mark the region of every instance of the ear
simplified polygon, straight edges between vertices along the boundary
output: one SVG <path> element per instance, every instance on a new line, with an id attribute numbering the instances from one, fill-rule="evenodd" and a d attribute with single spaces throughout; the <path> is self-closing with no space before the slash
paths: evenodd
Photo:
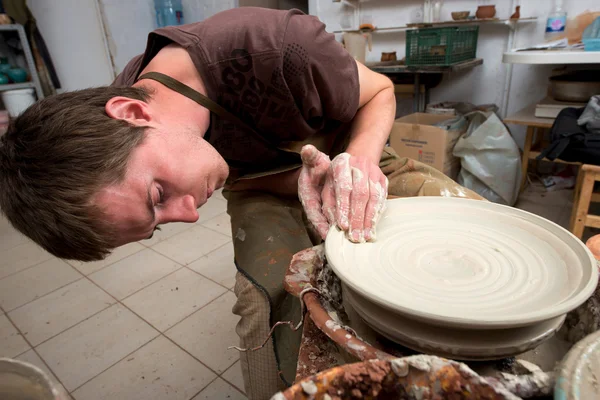
<path id="1" fill-rule="evenodd" d="M 105 110 L 110 117 L 114 119 L 124 120 L 134 125 L 142 126 L 146 126 L 152 119 L 148 104 L 143 101 L 122 96 L 118 96 L 110 99 L 105 106 Z"/>

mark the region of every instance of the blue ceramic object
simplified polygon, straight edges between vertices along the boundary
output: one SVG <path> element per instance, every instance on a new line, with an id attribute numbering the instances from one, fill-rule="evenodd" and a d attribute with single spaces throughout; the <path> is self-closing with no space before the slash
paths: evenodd
<path id="1" fill-rule="evenodd" d="M 22 83 L 27 81 L 27 73 L 24 69 L 20 68 L 10 68 L 6 73 L 11 80 L 16 83 Z"/>

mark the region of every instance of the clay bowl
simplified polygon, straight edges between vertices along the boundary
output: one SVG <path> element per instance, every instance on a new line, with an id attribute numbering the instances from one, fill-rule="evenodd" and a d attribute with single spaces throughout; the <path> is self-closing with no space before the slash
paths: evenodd
<path id="1" fill-rule="evenodd" d="M 460 11 L 458 12 L 452 12 L 451 15 L 454 21 L 464 20 L 468 18 L 470 14 L 470 11 Z"/>
<path id="2" fill-rule="evenodd" d="M 479 6 L 476 12 L 476 17 L 479 19 L 486 19 L 493 18 L 496 14 L 496 12 L 495 5 L 487 5 L 483 6 Z"/>
<path id="3" fill-rule="evenodd" d="M 336 227 L 330 230 L 326 239 L 325 250 L 328 263 L 343 283 L 368 300 L 394 313 L 436 326 L 476 329 L 501 329 L 523 327 L 560 317 L 579 306 L 591 296 L 598 282 L 598 269 L 591 251 L 577 238 L 564 228 L 537 215 L 518 209 L 493 203 L 467 199 L 431 196 L 395 199 L 387 201 L 387 209 L 379 222 L 376 242 L 362 244 L 353 244 Z"/>

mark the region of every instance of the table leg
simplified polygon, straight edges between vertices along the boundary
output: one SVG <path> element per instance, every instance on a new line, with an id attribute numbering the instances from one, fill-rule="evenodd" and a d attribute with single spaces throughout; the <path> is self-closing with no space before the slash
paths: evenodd
<path id="1" fill-rule="evenodd" d="M 413 111 L 416 112 L 420 112 L 421 110 L 420 87 L 420 76 L 417 72 L 414 75 L 414 90 Z"/>
<path id="2" fill-rule="evenodd" d="M 528 125 L 525 141 L 523 153 L 522 158 L 522 176 L 520 190 L 523 191 L 527 182 L 527 176 L 529 161 L 529 156 L 531 149 L 535 132 L 535 128 Z"/>
<path id="3" fill-rule="evenodd" d="M 430 102 L 430 89 L 426 84 L 425 86 L 425 103 L 423 109 L 425 111 L 427 106 Z"/>
<path id="4" fill-rule="evenodd" d="M 574 230 L 576 221 L 578 204 L 579 204 L 582 184 L 583 182 L 584 172 L 582 167 L 579 167 L 578 170 L 576 184 L 574 191 L 573 206 L 569 225 L 569 229 L 572 233 Z"/>
<path id="5" fill-rule="evenodd" d="M 580 239 L 582 238 L 585 227 L 594 186 L 595 182 L 595 173 L 584 171 L 584 167 L 583 165 L 579 174 L 583 174 L 578 200 L 576 204 L 574 204 L 574 211 L 575 215 L 571 222 L 572 222 L 571 233 Z"/>

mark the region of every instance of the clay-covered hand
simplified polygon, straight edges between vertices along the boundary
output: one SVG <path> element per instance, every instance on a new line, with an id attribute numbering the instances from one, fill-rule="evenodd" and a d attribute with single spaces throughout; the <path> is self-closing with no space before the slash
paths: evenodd
<path id="1" fill-rule="evenodd" d="M 388 180 L 378 166 L 365 157 L 352 155 L 348 153 L 342 153 L 334 158 L 331 163 L 325 183 L 322 195 L 323 201 L 323 212 L 331 224 L 337 224 L 340 229 L 348 232 L 348 238 L 354 242 L 361 242 L 374 240 L 376 236 L 376 225 L 384 209 L 388 191 Z"/>
<path id="2" fill-rule="evenodd" d="M 308 218 L 323 238 L 325 238 L 330 225 L 336 225 L 341 229 L 347 232 L 350 240 L 356 242 L 363 242 L 375 239 L 375 227 L 384 209 L 388 188 L 388 180 L 377 165 L 373 163 L 365 157 L 353 156 L 348 153 L 341 153 L 330 162 L 329 157 L 317 150 L 314 146 L 308 145 L 303 148 L 301 153 L 303 165 L 299 180 L 299 196 Z"/>
<path id="3" fill-rule="evenodd" d="M 329 229 L 329 223 L 322 211 L 322 196 L 323 188 L 331 162 L 329 157 L 310 144 L 302 147 L 301 156 L 303 164 L 299 177 L 298 184 L 298 194 L 308 219 L 316 229 L 320 236 L 324 239 Z"/>

